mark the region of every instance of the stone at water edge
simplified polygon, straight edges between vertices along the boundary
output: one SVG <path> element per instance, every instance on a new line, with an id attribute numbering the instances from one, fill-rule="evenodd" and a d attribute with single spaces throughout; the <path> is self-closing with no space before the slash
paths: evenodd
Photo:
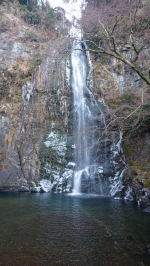
<path id="1" fill-rule="evenodd" d="M 30 190 L 27 186 L 23 186 L 19 188 L 18 191 L 19 192 L 30 192 Z"/>
<path id="2" fill-rule="evenodd" d="M 149 213 L 150 215 L 150 206 L 144 209 L 143 208 L 143 212 Z"/>

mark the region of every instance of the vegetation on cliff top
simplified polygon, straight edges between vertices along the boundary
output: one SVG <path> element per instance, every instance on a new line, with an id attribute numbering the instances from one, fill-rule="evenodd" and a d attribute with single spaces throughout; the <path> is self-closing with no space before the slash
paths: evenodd
<path id="1" fill-rule="evenodd" d="M 36 0 L 7 0 L 5 3 L 6 5 L 7 3 L 8 7 L 10 2 L 15 3 L 19 3 L 21 8 L 21 10 L 20 12 L 25 21 L 30 24 L 35 25 L 41 25 L 45 27 L 45 28 L 49 28 L 53 29 L 55 28 L 55 24 L 58 23 L 61 18 L 61 14 L 51 7 L 48 1 L 44 2 L 43 0 L 40 2 Z M 4 0 L 0 0 L 0 4 L 4 3 Z"/>

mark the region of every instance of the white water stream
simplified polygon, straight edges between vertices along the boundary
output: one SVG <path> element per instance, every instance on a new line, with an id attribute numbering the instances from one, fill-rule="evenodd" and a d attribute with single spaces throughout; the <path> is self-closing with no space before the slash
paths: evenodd
<path id="1" fill-rule="evenodd" d="M 97 173 L 102 174 L 103 172 L 103 167 L 98 163 L 96 163 L 97 151 L 98 147 L 94 144 L 98 142 L 98 139 L 101 134 L 101 125 L 103 128 L 106 126 L 104 114 L 98 105 L 92 93 L 88 87 L 87 84 L 88 73 L 90 72 L 90 66 L 89 57 L 87 52 L 82 51 L 82 44 L 74 40 L 73 45 L 75 48 L 72 53 L 71 57 L 72 75 L 72 80 L 71 84 L 73 93 L 74 104 L 74 108 L 73 110 L 74 114 L 75 126 L 74 130 L 75 134 L 75 147 L 76 145 L 75 154 L 75 160 L 76 166 L 74 176 L 74 182 L 73 193 L 78 193 L 82 192 L 81 189 L 82 184 L 82 179 L 84 179 L 83 185 L 88 193 L 91 192 L 96 194 L 95 183 L 95 176 L 98 170 L 98 169 L 102 168 L 101 173 L 99 172 Z M 103 153 L 103 161 L 106 161 L 107 157 L 106 144 L 107 140 L 104 140 L 104 145 L 102 153 Z M 103 184 L 100 180 L 100 174 L 96 177 L 99 181 L 98 187 L 100 183 Z M 76 42 L 78 44 L 75 46 Z"/>
<path id="2" fill-rule="evenodd" d="M 89 152 L 87 140 L 88 136 L 86 133 L 87 130 L 86 125 L 87 127 L 86 118 L 87 116 L 91 116 L 90 110 L 86 104 L 84 94 L 84 88 L 86 88 L 86 68 L 85 57 L 83 51 L 81 51 L 81 43 L 76 46 L 76 49 L 80 49 L 80 50 L 74 50 L 71 57 L 72 63 L 72 86 L 74 97 L 74 111 L 76 115 L 76 124 L 77 122 L 76 130 L 75 135 L 76 133 L 76 156 L 75 154 L 76 169 L 74 181 L 74 193 L 79 193 L 80 189 L 81 177 L 83 169 L 87 168 L 89 164 L 89 156 L 90 150 Z"/>

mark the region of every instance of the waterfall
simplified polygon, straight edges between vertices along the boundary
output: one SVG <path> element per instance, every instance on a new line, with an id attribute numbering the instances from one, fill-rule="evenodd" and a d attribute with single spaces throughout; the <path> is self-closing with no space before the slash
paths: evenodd
<path id="1" fill-rule="evenodd" d="M 105 118 L 104 114 L 102 110 L 98 105 L 92 93 L 87 85 L 88 70 L 88 56 L 86 52 L 82 51 L 82 44 L 77 44 L 71 56 L 72 72 L 72 81 L 71 83 L 73 92 L 74 106 L 74 128 L 75 150 L 75 160 L 76 166 L 74 174 L 74 178 L 73 193 L 78 193 L 83 192 L 90 193 L 98 193 L 103 194 L 102 183 L 101 177 L 102 177 L 107 158 L 106 137 L 107 132 L 104 129 L 106 125 Z M 101 134 L 101 127 L 105 131 L 102 138 L 102 142 L 104 142 L 104 147 L 100 149 L 98 146 L 98 140 Z M 104 105 L 101 102 L 101 104 L 104 109 Z M 102 155 L 98 157 L 98 153 Z M 82 182 L 84 187 L 82 189 Z"/>
<path id="2" fill-rule="evenodd" d="M 76 142 L 75 144 L 76 148 L 75 158 L 76 164 L 76 169 L 74 181 L 74 193 L 79 193 L 81 188 L 80 186 L 82 173 L 89 163 L 89 151 L 87 142 L 86 125 L 86 116 L 91 116 L 90 111 L 87 105 L 86 104 L 84 94 L 84 89 L 86 86 L 86 68 L 85 57 L 84 53 L 80 50 L 74 50 L 72 54 L 72 85 L 74 97 L 74 110 L 76 117 Z M 82 48 L 80 44 L 76 45 L 76 49 L 80 49 Z"/>
<path id="3" fill-rule="evenodd" d="M 100 97 L 97 102 L 92 92 L 93 87 L 92 72 L 92 65 L 90 59 L 89 51 L 84 52 L 82 47 L 87 48 L 86 43 L 77 43 L 82 37 L 82 31 L 81 26 L 78 22 L 82 15 L 82 11 L 88 2 L 84 0 L 72 0 L 66 1 L 60 0 L 58 1 L 52 1 L 52 6 L 55 7 L 59 6 L 65 10 L 65 16 L 71 23 L 71 27 L 68 33 L 72 37 L 76 39 L 71 46 L 75 48 L 71 55 L 71 66 L 69 60 L 67 61 L 66 70 L 67 81 L 69 85 L 71 84 L 73 96 L 73 104 L 71 104 L 70 124 L 68 131 L 68 139 L 66 161 L 67 162 L 62 172 L 60 172 L 60 179 L 64 180 L 64 185 L 63 192 L 83 193 L 87 193 L 105 195 L 114 195 L 123 188 L 122 181 L 122 176 L 124 172 L 124 164 L 122 158 L 122 153 L 120 148 L 121 140 L 116 144 L 118 137 L 116 133 L 114 134 L 109 131 L 107 133 L 107 124 L 105 119 L 105 115 L 108 110 L 108 108 Z M 72 177 L 73 179 L 73 189 L 72 186 Z M 71 83 L 70 82 L 70 75 L 71 77 Z"/>

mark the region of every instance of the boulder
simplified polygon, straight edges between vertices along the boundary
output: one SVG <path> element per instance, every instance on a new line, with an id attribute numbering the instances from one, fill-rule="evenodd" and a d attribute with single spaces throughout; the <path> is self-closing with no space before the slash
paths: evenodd
<path id="1" fill-rule="evenodd" d="M 40 187 L 33 187 L 32 189 L 31 187 L 31 192 L 34 193 L 39 193 L 41 189 Z"/>
<path id="2" fill-rule="evenodd" d="M 149 213 L 150 215 L 150 206 L 144 209 L 143 208 L 143 212 Z"/>
<path id="3" fill-rule="evenodd" d="M 18 190 L 18 192 L 30 192 L 30 189 L 26 186 L 21 186 Z"/>

